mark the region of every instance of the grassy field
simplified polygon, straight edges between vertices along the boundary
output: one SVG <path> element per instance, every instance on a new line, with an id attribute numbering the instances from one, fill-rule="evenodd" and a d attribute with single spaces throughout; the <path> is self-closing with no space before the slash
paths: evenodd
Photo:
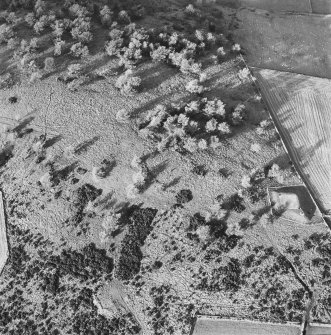
<path id="1" fill-rule="evenodd" d="M 313 192 L 321 207 L 326 211 L 331 208 L 331 201 L 329 192 L 330 188 L 330 150 L 331 140 L 330 115 L 329 111 L 331 98 L 329 91 L 330 83 L 328 80 L 319 79 L 269 70 L 257 70 L 256 74 L 264 96 L 267 101 L 284 137 L 283 138 L 293 158 L 297 163 L 301 170 L 306 181 Z"/>
<path id="2" fill-rule="evenodd" d="M 330 334 L 331 330 L 331 326 L 329 325 L 317 324 L 311 323 L 307 328 L 307 335 L 326 335 Z"/>
<path id="3" fill-rule="evenodd" d="M 270 13 L 260 10 L 253 10 L 243 9 L 237 12 L 238 28 L 234 33 L 236 40 L 241 44 L 245 51 L 247 59 L 250 65 L 282 71 L 301 73 L 307 75 L 322 77 L 331 78 L 331 63 L 329 50 L 331 48 L 329 36 L 324 32 L 328 31 L 330 24 L 330 17 L 296 15 L 294 14 Z"/>
<path id="4" fill-rule="evenodd" d="M 213 319 L 211 318 L 199 317 L 196 322 L 195 328 L 193 334 L 194 335 L 240 335 L 244 334 L 251 335 L 267 334 L 274 335 L 297 335 L 301 334 L 301 328 L 300 324 L 289 324 L 285 325 L 268 323 L 263 323 L 239 320 Z"/>

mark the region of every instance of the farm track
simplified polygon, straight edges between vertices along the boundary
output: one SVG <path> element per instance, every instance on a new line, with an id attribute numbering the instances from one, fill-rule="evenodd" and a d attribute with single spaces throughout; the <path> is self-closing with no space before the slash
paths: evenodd
<path id="1" fill-rule="evenodd" d="M 5 212 L 4 211 L 3 198 L 2 191 L 0 191 L 0 276 L 8 258 L 8 244 L 6 230 Z"/>
<path id="2" fill-rule="evenodd" d="M 293 75 L 297 78 L 299 76 L 283 72 L 280 76 L 278 71 L 268 70 L 255 70 L 254 73 L 256 75 L 261 91 L 290 156 L 297 170 L 305 182 L 313 197 L 323 212 L 331 209 L 331 198 L 330 194 L 331 186 L 331 174 L 329 169 L 331 162 L 331 154 L 330 150 L 331 146 L 331 93 L 327 91 L 327 87 L 317 90 L 306 85 L 305 78 L 300 78 L 303 84 L 301 90 L 299 80 L 292 91 Z"/>

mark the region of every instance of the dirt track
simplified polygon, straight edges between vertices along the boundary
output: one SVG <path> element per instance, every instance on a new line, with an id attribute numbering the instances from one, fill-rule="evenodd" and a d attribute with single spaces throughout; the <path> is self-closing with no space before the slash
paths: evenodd
<path id="1" fill-rule="evenodd" d="M 262 93 L 290 156 L 298 171 L 301 175 L 310 191 L 322 210 L 323 212 L 331 208 L 331 198 L 330 194 L 331 184 L 330 166 L 331 162 L 331 116 L 330 111 L 331 96 L 330 92 L 331 82 L 327 80 L 320 79 L 269 70 L 256 70 L 254 72 L 258 80 Z"/>
<path id="2" fill-rule="evenodd" d="M 0 190 L 0 275 L 6 262 L 8 257 L 8 248 L 6 230 L 6 226 L 4 210 L 3 203 L 2 193 Z"/>

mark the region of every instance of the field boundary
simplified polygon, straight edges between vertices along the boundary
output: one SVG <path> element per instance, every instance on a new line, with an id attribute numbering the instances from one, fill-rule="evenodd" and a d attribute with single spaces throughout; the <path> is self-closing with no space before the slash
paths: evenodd
<path id="1" fill-rule="evenodd" d="M 9 254 L 7 237 L 6 226 L 6 220 L 4 208 L 3 198 L 3 194 L 1 190 L 0 191 L 0 277 L 1 275 L 4 267 L 7 261 Z"/>

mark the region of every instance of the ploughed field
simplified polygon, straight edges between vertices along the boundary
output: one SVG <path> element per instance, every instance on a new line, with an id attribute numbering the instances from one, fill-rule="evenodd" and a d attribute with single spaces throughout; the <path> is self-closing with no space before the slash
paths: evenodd
<path id="1" fill-rule="evenodd" d="M 275 71 L 271 70 L 256 70 L 255 72 L 263 95 L 268 105 L 286 146 L 291 156 L 309 188 L 323 211 L 327 211 L 331 209 L 331 197 L 330 193 L 331 185 L 331 175 L 330 171 L 331 155 L 331 125 L 330 127 L 331 115 L 330 111 L 331 105 L 331 94 L 330 92 L 331 84 L 330 80 L 313 78 L 301 75 Z"/>

